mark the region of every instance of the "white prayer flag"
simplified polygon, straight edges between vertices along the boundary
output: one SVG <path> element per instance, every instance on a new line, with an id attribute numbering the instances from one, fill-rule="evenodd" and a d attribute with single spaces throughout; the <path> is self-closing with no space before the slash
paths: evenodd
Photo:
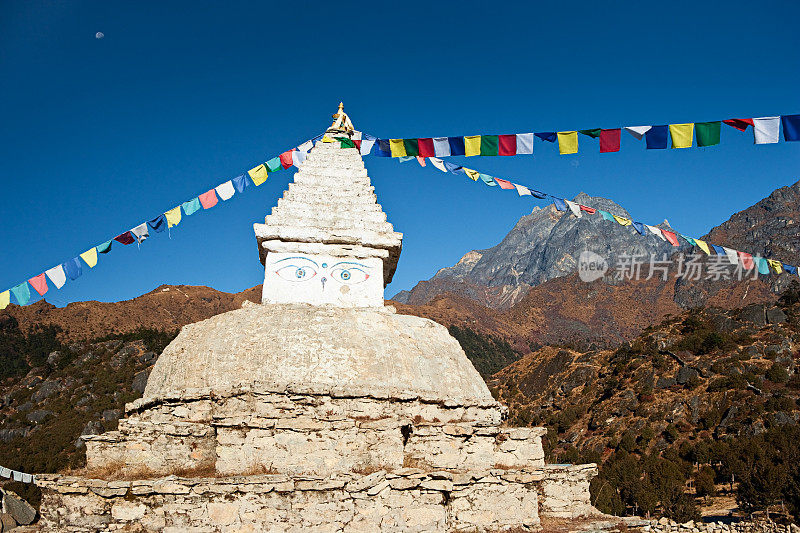
<path id="1" fill-rule="evenodd" d="M 233 184 L 231 180 L 230 180 L 216 187 L 215 190 L 218 196 L 224 201 L 228 200 L 234 195 L 235 191 Z"/>
<path id="2" fill-rule="evenodd" d="M 521 134 L 516 134 L 516 154 L 519 155 L 533 154 L 534 138 L 534 133 L 523 133 Z"/>
<path id="3" fill-rule="evenodd" d="M 753 118 L 753 124 L 754 140 L 755 144 L 762 144 L 779 143 L 779 129 L 780 119 L 779 115 L 774 117 L 769 117 Z"/>
<path id="4" fill-rule="evenodd" d="M 298 146 L 298 149 L 304 152 L 306 152 L 310 151 L 313 147 L 313 142 L 310 140 Z"/>
<path id="5" fill-rule="evenodd" d="M 633 127 L 625 127 L 624 129 L 634 137 L 638 140 L 642 140 L 646 132 L 650 130 L 653 126 L 635 126 Z"/>
<path id="6" fill-rule="evenodd" d="M 305 160 L 307 156 L 306 152 L 298 150 L 292 150 L 292 163 L 294 166 L 299 168 L 300 166 Z"/>
<path id="7" fill-rule="evenodd" d="M 450 146 L 449 142 L 448 137 L 433 137 L 434 149 L 434 155 L 437 157 L 447 157 L 451 155 Z"/>
<path id="8" fill-rule="evenodd" d="M 59 289 L 65 284 L 66 280 L 66 276 L 64 271 L 62 265 L 57 266 L 47 270 L 46 273 L 47 276 L 54 285 Z"/>
<path id="9" fill-rule="evenodd" d="M 133 235 L 136 239 L 137 243 L 141 243 L 149 237 L 149 231 L 146 223 L 143 223 L 130 230 Z"/>
<path id="10" fill-rule="evenodd" d="M 432 165 L 438 169 L 443 172 L 447 172 L 447 170 L 442 160 L 434 157 L 429 157 L 428 159 L 431 163 Z"/>
<path id="11" fill-rule="evenodd" d="M 738 255 L 737 251 L 733 250 L 729 248 L 723 247 L 729 262 L 733 265 L 738 265 L 739 262 Z"/>
<path id="12" fill-rule="evenodd" d="M 645 224 L 645 226 L 651 233 L 659 238 L 663 241 L 667 241 L 665 237 L 659 228 Z"/>
<path id="13" fill-rule="evenodd" d="M 566 203 L 570 210 L 576 217 L 581 218 L 582 214 L 580 209 L 579 204 L 576 203 L 565 199 L 565 203 Z"/>
<path id="14" fill-rule="evenodd" d="M 360 154 L 363 155 L 369 155 L 373 146 L 375 142 L 375 139 L 365 139 L 361 141 Z"/>
<path id="15" fill-rule="evenodd" d="M 515 187 L 519 195 L 520 196 L 527 195 L 531 195 L 531 191 L 525 186 L 517 184 L 514 184 Z"/>

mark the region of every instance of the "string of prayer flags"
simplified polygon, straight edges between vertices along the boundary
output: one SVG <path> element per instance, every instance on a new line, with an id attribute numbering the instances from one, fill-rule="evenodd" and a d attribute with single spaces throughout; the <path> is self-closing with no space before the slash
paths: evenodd
<path id="1" fill-rule="evenodd" d="M 13 294 L 19 305 L 25 305 L 29 302 L 30 298 L 30 291 L 29 286 L 27 280 L 15 286 L 10 289 L 11 293 Z"/>
<path id="2" fill-rule="evenodd" d="M 780 117 L 776 116 L 772 117 L 752 118 L 753 122 L 754 140 L 755 144 L 770 144 L 779 142 L 779 131 Z"/>
<path id="3" fill-rule="evenodd" d="M 18 482 L 29 483 L 34 483 L 35 479 L 34 475 L 16 471 L 9 469 L 5 467 L 0 467 L 0 476 Z"/>
<path id="4" fill-rule="evenodd" d="M 90 268 L 92 268 L 97 265 L 98 260 L 97 249 L 94 247 L 84 252 L 79 255 Z"/>
<path id="5" fill-rule="evenodd" d="M 557 135 L 559 147 L 559 152 L 561 155 L 570 154 L 574 154 L 578 152 L 578 136 L 577 131 L 565 131 L 563 132 L 557 132 Z"/>
<path id="6" fill-rule="evenodd" d="M 66 275 L 63 269 L 62 265 L 58 265 L 45 271 L 45 273 L 50 280 L 57 289 L 61 289 L 66 282 Z"/>
<path id="7" fill-rule="evenodd" d="M 214 189 L 212 189 L 198 196 L 198 198 L 204 210 L 205 209 L 209 209 L 213 207 L 217 204 L 218 200 Z"/>
<path id="8" fill-rule="evenodd" d="M 200 199 L 196 197 L 184 203 L 183 202 L 182 206 L 184 213 L 188 216 L 192 215 L 201 208 Z"/>
<path id="9" fill-rule="evenodd" d="M 693 143 L 694 129 L 694 123 L 686 123 L 684 124 L 673 124 L 669 125 L 669 129 L 672 140 L 672 148 L 691 148 Z"/>
<path id="10" fill-rule="evenodd" d="M 720 143 L 721 126 L 721 121 L 713 121 L 711 122 L 700 122 L 695 124 L 695 127 L 697 139 L 697 147 L 703 147 L 717 145 Z"/>
<path id="11" fill-rule="evenodd" d="M 44 294 L 48 291 L 48 287 L 47 282 L 45 277 L 45 273 L 42 273 L 29 279 L 28 282 L 37 292 L 40 296 L 44 296 Z"/>

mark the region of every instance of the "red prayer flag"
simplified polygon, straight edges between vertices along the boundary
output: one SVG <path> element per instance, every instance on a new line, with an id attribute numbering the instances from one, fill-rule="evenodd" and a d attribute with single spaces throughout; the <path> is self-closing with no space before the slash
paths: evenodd
<path id="1" fill-rule="evenodd" d="M 434 157 L 435 155 L 433 139 L 431 138 L 418 138 L 418 144 L 419 156 L 424 157 Z"/>
<path id="2" fill-rule="evenodd" d="M 204 209 L 208 209 L 217 205 L 218 199 L 213 188 L 207 192 L 202 194 L 198 197 L 201 204 Z"/>
<path id="3" fill-rule="evenodd" d="M 503 156 L 511 156 L 516 155 L 517 142 L 516 141 L 516 134 L 512 134 L 510 135 L 498 135 L 499 143 L 498 155 Z"/>
<path id="4" fill-rule="evenodd" d="M 28 281 L 39 294 L 43 296 L 48 290 L 48 286 L 45 277 L 45 273 L 43 273 L 28 280 Z"/>
<path id="5" fill-rule="evenodd" d="M 292 150 L 289 150 L 279 155 L 279 157 L 283 168 L 286 169 L 293 165 L 292 156 Z"/>
<path id="6" fill-rule="evenodd" d="M 131 232 L 127 231 L 121 234 L 114 238 L 114 240 L 124 245 L 129 245 L 136 241 L 135 240 Z"/>
<path id="7" fill-rule="evenodd" d="M 679 244 L 676 234 L 672 232 L 662 229 L 661 230 L 661 231 L 664 236 L 672 245 L 676 247 L 680 245 Z"/>
<path id="8" fill-rule="evenodd" d="M 415 157 L 420 165 L 420 166 L 424 167 L 426 166 L 425 157 L 417 156 Z"/>
<path id="9" fill-rule="evenodd" d="M 747 129 L 748 125 L 753 127 L 753 119 L 752 118 L 748 119 L 734 119 L 724 120 L 723 122 L 728 125 L 733 127 L 738 130 L 743 131 Z"/>
<path id="10" fill-rule="evenodd" d="M 515 187 L 513 183 L 509 181 L 497 178 L 493 179 L 497 182 L 501 189 L 515 189 Z"/>
<path id="11" fill-rule="evenodd" d="M 621 132 L 620 128 L 616 128 L 612 129 L 602 129 L 600 135 L 600 153 L 614 152 L 618 152 L 620 148 L 620 140 Z"/>
<path id="12" fill-rule="evenodd" d="M 580 210 L 584 211 L 590 214 L 595 214 L 596 212 L 596 210 L 597 209 L 582 205 L 579 204 Z"/>
<path id="13" fill-rule="evenodd" d="M 754 268 L 755 266 L 752 255 L 744 252 L 738 251 L 739 257 L 744 267 L 749 270 Z"/>
<path id="14" fill-rule="evenodd" d="M 361 144 L 362 140 L 360 139 L 353 139 L 353 141 L 357 149 L 360 151 L 361 147 Z"/>

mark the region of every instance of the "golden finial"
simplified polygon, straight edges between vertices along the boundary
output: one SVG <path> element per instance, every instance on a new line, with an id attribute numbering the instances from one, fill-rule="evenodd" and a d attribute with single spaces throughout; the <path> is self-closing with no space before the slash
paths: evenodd
<path id="1" fill-rule="evenodd" d="M 348 115 L 343 110 L 343 102 L 340 102 L 337 113 L 333 114 L 332 117 L 334 120 L 331 126 L 327 131 L 329 133 L 351 133 L 354 131 L 354 127 Z"/>

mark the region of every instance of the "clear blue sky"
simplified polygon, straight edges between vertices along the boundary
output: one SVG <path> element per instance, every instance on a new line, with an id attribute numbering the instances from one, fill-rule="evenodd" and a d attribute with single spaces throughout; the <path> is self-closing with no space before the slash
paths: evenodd
<path id="1" fill-rule="evenodd" d="M 2 190 L 0 197 L 0 291 L 22 281 L 152 217 L 323 131 L 341 99 L 357 128 L 380 137 L 419 137 L 580 129 L 800 113 L 799 2 L 556 2 L 291 2 L 63 2 L 7 1 L 0 3 L 0 150 Z M 682 233 L 697 236 L 780 187 L 800 179 L 800 143 L 754 146 L 751 137 L 723 125 L 722 146 L 704 149 L 649 151 L 625 133 L 621 153 L 599 155 L 596 142 L 582 136 L 579 156 L 558 156 L 556 146 L 537 142 L 534 157 L 469 158 L 470 167 L 570 198 L 581 191 L 614 199 L 641 221 L 657 223 L 666 218 Z M 171 234 L 156 234 L 140 247 L 116 245 L 91 272 L 46 297 L 57 305 L 92 299 L 110 301 L 135 297 L 163 283 L 208 285 L 224 291 L 240 291 L 263 281 L 251 224 L 264 218 L 293 176 L 284 170 L 263 185 L 211 210 L 188 217 Z M 403 255 L 387 297 L 453 263 L 466 251 L 495 245 L 537 201 L 405 162 L 369 157 L 364 159 L 390 222 L 405 234 Z"/>

